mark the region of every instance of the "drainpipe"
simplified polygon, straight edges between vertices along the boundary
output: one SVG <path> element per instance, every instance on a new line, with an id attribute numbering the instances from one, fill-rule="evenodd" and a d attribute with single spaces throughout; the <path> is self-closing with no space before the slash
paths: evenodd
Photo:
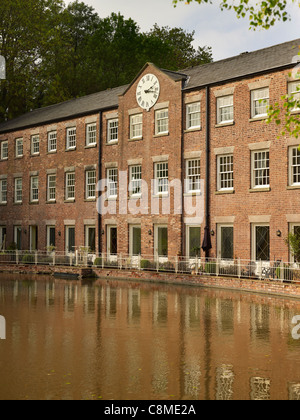
<path id="1" fill-rule="evenodd" d="M 205 224 L 210 236 L 210 87 L 206 85 L 206 184 L 205 191 L 206 189 L 205 206 Z M 209 258 L 209 250 L 206 250 L 206 258 Z"/>
<path id="2" fill-rule="evenodd" d="M 100 111 L 99 114 L 99 134 L 98 155 L 98 182 L 100 182 L 102 177 L 102 125 L 102 111 Z M 98 215 L 98 254 L 101 255 L 102 251 L 102 224 L 101 215 L 97 205 Z M 99 199 L 102 191 L 98 191 L 98 201 Z"/>

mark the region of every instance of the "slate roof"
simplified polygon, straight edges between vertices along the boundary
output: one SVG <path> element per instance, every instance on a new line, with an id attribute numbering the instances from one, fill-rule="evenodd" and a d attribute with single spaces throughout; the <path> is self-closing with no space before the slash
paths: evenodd
<path id="1" fill-rule="evenodd" d="M 295 40 L 252 52 L 246 52 L 234 57 L 229 58 L 201 66 L 197 66 L 183 70 L 179 72 L 174 72 L 167 70 L 161 70 L 174 80 L 180 80 L 185 79 L 184 91 L 197 88 L 212 84 L 216 84 L 254 74 L 262 73 L 285 67 L 294 67 L 293 58 L 298 54 L 300 47 L 300 38 Z M 118 106 L 118 96 L 124 93 L 130 85 L 126 85 L 64 102 L 35 110 L 0 125 L 0 134 L 11 131 L 55 122 L 61 120 L 75 118 L 81 115 L 87 115 Z"/>

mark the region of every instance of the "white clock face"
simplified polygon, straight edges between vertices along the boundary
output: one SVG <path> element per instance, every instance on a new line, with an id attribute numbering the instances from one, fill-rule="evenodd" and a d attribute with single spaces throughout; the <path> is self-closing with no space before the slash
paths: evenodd
<path id="1" fill-rule="evenodd" d="M 157 101 L 159 97 L 160 91 L 160 85 L 158 80 L 156 76 L 152 74 L 147 74 L 142 77 L 138 84 L 136 92 L 136 98 L 138 103 L 140 107 L 148 111 L 154 106 Z"/>

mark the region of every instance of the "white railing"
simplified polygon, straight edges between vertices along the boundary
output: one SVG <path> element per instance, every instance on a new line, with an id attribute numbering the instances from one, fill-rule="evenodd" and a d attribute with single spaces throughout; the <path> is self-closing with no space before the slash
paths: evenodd
<path id="1" fill-rule="evenodd" d="M 76 266 L 107 269 L 130 269 L 174 273 L 180 273 L 240 278 L 250 278 L 262 280 L 276 280 L 288 282 L 300 282 L 300 264 L 294 263 L 285 263 L 281 261 L 275 261 L 271 262 L 244 260 L 240 259 L 228 260 L 215 258 L 207 259 L 204 257 L 184 257 L 180 256 L 170 257 L 156 257 L 148 255 L 142 255 L 132 256 L 125 254 L 111 255 L 103 253 L 99 255 L 93 254 L 86 251 L 77 250 L 73 253 L 67 254 L 63 252 L 31 251 L 4 251 L 0 252 L 0 267 L 5 264 L 18 265 L 40 265 L 63 266 Z"/>

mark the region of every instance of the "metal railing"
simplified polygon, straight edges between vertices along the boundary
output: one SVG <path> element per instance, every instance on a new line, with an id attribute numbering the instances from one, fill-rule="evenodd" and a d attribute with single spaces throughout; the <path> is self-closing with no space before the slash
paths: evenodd
<path id="1" fill-rule="evenodd" d="M 268 262 L 237 259 L 229 260 L 214 258 L 207 259 L 204 257 L 184 257 L 180 256 L 170 257 L 158 257 L 147 255 L 139 255 L 133 256 L 125 254 L 112 255 L 104 253 L 98 255 L 85 251 L 77 250 L 73 253 L 38 251 L 15 251 L 4 251 L 0 252 L 0 269 L 3 264 L 20 265 L 40 265 L 63 266 L 75 266 L 108 269 L 128 269 L 173 273 L 178 273 L 240 278 L 249 278 L 263 280 L 274 280 L 288 282 L 300 282 L 300 264 L 296 263 L 285 263 L 281 261 Z"/>

